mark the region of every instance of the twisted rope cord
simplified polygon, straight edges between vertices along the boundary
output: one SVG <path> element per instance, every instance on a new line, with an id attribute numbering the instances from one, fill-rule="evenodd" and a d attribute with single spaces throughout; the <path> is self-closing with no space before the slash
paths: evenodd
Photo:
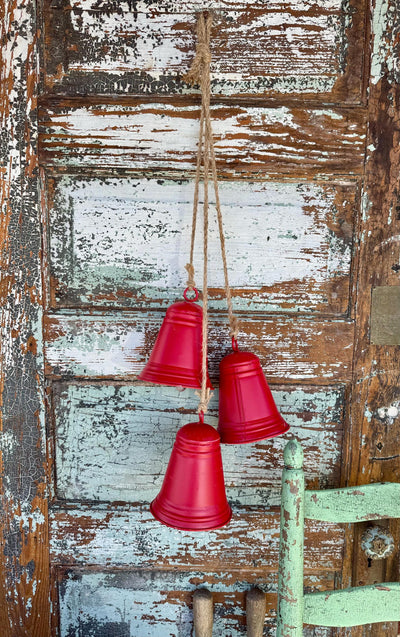
<path id="1" fill-rule="evenodd" d="M 215 154 L 214 143 L 211 125 L 211 121 L 210 118 L 207 122 L 207 127 L 209 127 L 208 135 L 211 141 L 210 146 L 211 160 L 212 174 L 215 194 L 217 215 L 219 231 L 221 251 L 223 266 L 225 286 L 225 292 L 227 303 L 230 328 L 230 336 L 236 340 L 239 332 L 239 325 L 238 320 L 233 311 L 231 292 L 229 283 L 226 254 L 225 237 L 223 227 L 223 222 L 220 202 L 216 163 Z"/>
<path id="2" fill-rule="evenodd" d="M 184 80 L 191 84 L 200 84 L 202 100 L 199 141 L 196 170 L 191 241 L 190 262 L 185 266 L 189 274 L 188 287 L 194 287 L 194 276 L 193 257 L 198 205 L 202 150 L 204 136 L 204 152 L 203 156 L 204 174 L 204 255 L 203 278 L 203 329 L 202 352 L 202 384 L 198 411 L 206 413 L 211 394 L 207 386 L 207 344 L 208 322 L 208 293 L 207 280 L 208 258 L 208 221 L 209 205 L 208 192 L 210 163 L 215 194 L 217 216 L 224 276 L 225 292 L 227 303 L 231 337 L 236 340 L 239 330 L 238 320 L 233 311 L 231 290 L 229 284 L 225 239 L 219 191 L 215 152 L 210 111 L 210 66 L 211 62 L 210 43 L 210 37 L 212 17 L 208 12 L 203 12 L 199 17 L 197 24 L 197 37 L 196 54 L 189 72 L 184 76 Z"/>
<path id="3" fill-rule="evenodd" d="M 203 248 L 203 307 L 202 330 L 202 381 L 198 413 L 206 414 L 211 396 L 210 390 L 207 386 L 208 304 L 208 284 L 207 280 L 208 268 L 208 219 L 209 215 L 208 188 L 210 156 L 210 140 L 204 128 L 204 122 L 209 118 L 210 102 L 210 66 L 211 58 L 209 45 L 212 20 L 211 15 L 202 13 L 199 17 L 197 24 L 197 39 L 196 54 L 189 72 L 184 76 L 184 80 L 191 84 L 199 83 L 201 88 L 202 100 L 199 143 L 197 161 L 193 211 L 190 262 L 186 267 L 189 273 L 189 279 L 193 279 L 194 272 L 193 261 L 194 240 L 197 216 L 202 144 L 204 139 L 204 153 L 203 157 L 204 171 L 204 200 L 203 209 L 204 213 L 203 222 L 204 243 Z"/>
<path id="4" fill-rule="evenodd" d="M 191 239 L 190 256 L 189 262 L 185 267 L 188 273 L 187 288 L 192 289 L 196 287 L 194 277 L 194 268 L 193 264 L 194 252 L 195 237 L 197 221 L 198 204 L 199 196 L 199 186 L 201 170 L 202 142 L 204 131 L 204 111 L 202 106 L 201 111 L 198 150 L 197 157 L 195 181 L 193 206 Z"/>

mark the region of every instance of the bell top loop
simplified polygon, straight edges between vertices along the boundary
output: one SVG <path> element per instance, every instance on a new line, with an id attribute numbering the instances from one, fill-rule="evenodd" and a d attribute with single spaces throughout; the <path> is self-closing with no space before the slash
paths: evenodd
<path id="1" fill-rule="evenodd" d="M 199 297 L 199 293 L 196 287 L 188 287 L 184 290 L 183 295 L 183 296 L 186 301 L 193 302 L 197 301 Z M 193 298 L 189 298 L 187 294 L 191 292 L 193 292 L 195 296 Z"/>
<path id="2" fill-rule="evenodd" d="M 234 352 L 238 352 L 239 351 L 238 344 L 237 340 L 235 336 L 232 336 L 232 349 Z"/>

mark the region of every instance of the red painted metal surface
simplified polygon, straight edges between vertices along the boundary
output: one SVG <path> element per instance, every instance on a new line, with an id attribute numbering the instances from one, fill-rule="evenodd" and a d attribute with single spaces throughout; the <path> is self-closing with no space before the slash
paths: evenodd
<path id="1" fill-rule="evenodd" d="M 223 358 L 220 364 L 219 415 L 218 431 L 221 437 L 221 442 L 229 444 L 241 444 L 274 437 L 284 433 L 288 430 L 289 426 L 279 413 L 264 375 L 258 358 L 254 353 L 240 352 L 234 346 L 234 352 Z"/>
<path id="2" fill-rule="evenodd" d="M 160 492 L 151 505 L 151 511 L 155 518 L 164 524 L 178 529 L 195 531 L 208 530 L 219 528 L 227 524 L 231 518 L 232 513 L 226 497 L 220 443 L 220 436 L 213 427 L 201 422 L 187 424 L 178 431 L 162 487 Z"/>
<path id="3" fill-rule="evenodd" d="M 192 301 L 187 300 L 175 303 L 169 307 L 146 366 L 140 374 L 139 379 L 145 381 L 165 385 L 201 388 L 202 345 L 202 308 Z M 208 377 L 208 387 L 213 388 Z"/>

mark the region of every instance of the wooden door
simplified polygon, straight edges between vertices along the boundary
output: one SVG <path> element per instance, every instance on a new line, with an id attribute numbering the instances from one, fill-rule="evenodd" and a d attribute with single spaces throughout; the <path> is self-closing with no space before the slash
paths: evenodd
<path id="1" fill-rule="evenodd" d="M 234 306 L 241 319 L 241 346 L 259 355 L 278 406 L 304 447 L 307 484 L 316 488 L 399 479 L 398 299 L 399 245 L 398 167 L 399 163 L 399 13 L 395 0 L 368 5 L 366 0 L 255 3 L 248 0 L 222 0 L 218 2 L 65 0 L 9 0 L 2 6 L 2 368 L 0 621 L 5 637 L 159 637 L 192 635 L 191 597 L 194 589 L 205 585 L 215 596 L 215 635 L 245 635 L 244 592 L 254 584 L 267 591 L 266 635 L 273 635 L 276 603 L 279 488 L 283 447 L 288 436 L 248 446 L 226 446 L 223 450 L 227 492 L 235 514 L 229 527 L 210 533 L 186 533 L 162 527 L 149 513 L 148 504 L 159 490 L 177 428 L 191 419 L 197 403 L 192 391 L 146 385 L 137 381 L 168 305 L 180 297 L 185 281 L 200 95 L 180 80 L 193 58 L 195 11 L 213 8 L 212 110 Z M 312 522 L 307 529 L 304 582 L 311 590 L 398 579 L 398 554 L 370 564 L 359 546 L 363 525 L 346 528 Z M 211 224 L 210 374 L 218 386 L 218 361 L 230 350 L 215 222 Z M 397 627 L 391 624 L 343 631 L 352 635 L 397 635 Z M 332 630 L 306 627 L 305 635 L 331 636 Z M 217 390 L 207 420 L 217 423 Z M 395 522 L 388 524 L 398 546 L 399 530 Z"/>

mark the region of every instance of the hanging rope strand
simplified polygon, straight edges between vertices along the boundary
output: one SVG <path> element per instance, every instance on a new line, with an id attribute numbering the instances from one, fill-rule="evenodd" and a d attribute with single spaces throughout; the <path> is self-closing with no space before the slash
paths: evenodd
<path id="1" fill-rule="evenodd" d="M 203 155 L 204 175 L 204 207 L 203 230 L 204 236 L 203 259 L 203 308 L 202 331 L 202 380 L 200 398 L 198 409 L 200 414 L 206 414 L 211 396 L 210 390 L 207 386 L 207 357 L 208 315 L 208 283 L 207 279 L 208 269 L 208 216 L 209 211 L 208 190 L 210 163 L 210 139 L 206 132 L 207 122 L 209 118 L 210 102 L 210 66 L 211 58 L 209 46 L 212 19 L 211 15 L 203 13 L 199 17 L 197 25 L 197 42 L 195 58 L 188 73 L 184 78 L 188 83 L 194 84 L 199 83 L 201 89 L 202 101 L 198 158 L 196 169 L 196 174 L 192 228 L 191 261 L 187 266 L 188 272 L 193 272 L 193 252 L 198 203 L 198 194 L 200 174 L 202 139 L 204 136 L 204 151 Z"/>
<path id="2" fill-rule="evenodd" d="M 196 54 L 191 67 L 184 80 L 192 84 L 200 84 L 202 92 L 201 132 L 203 128 L 203 120 L 205 120 L 204 143 L 208 150 L 204 146 L 204 158 L 209 155 L 211 160 L 211 166 L 215 196 L 224 276 L 225 292 L 227 303 L 231 337 L 236 340 L 239 330 L 238 320 L 233 311 L 232 298 L 229 282 L 226 253 L 225 239 L 220 201 L 214 144 L 210 112 L 210 65 L 211 61 L 210 46 L 210 34 L 212 17 L 203 13 L 199 17 L 197 25 L 197 37 Z M 196 215 L 197 213 L 198 187 L 199 173 L 196 169 L 195 196 Z M 192 225 L 192 239 L 191 260 L 187 267 L 188 269 L 193 260 L 194 229 Z M 196 217 L 194 213 L 193 224 L 195 224 Z M 205 91 L 209 92 L 205 100 Z"/>
<path id="3" fill-rule="evenodd" d="M 209 75 L 209 67 L 211 60 L 209 48 L 209 42 L 212 18 L 209 16 L 205 17 L 204 13 L 199 16 L 197 23 L 197 40 L 195 57 L 187 74 L 183 75 L 183 80 L 189 84 L 201 84 L 202 78 L 207 72 L 207 65 Z M 190 256 L 189 262 L 185 267 L 188 273 L 188 277 L 187 286 L 191 289 L 195 288 L 193 258 L 194 260 L 194 248 L 197 220 L 199 193 L 199 186 L 201 171 L 201 162 L 203 146 L 205 110 L 204 105 L 204 96 L 202 93 L 202 100 L 200 120 L 198 148 L 195 179 L 192 224 Z"/>
<path id="4" fill-rule="evenodd" d="M 219 231 L 221 251 L 223 266 L 225 286 L 225 292 L 227 303 L 230 328 L 230 336 L 236 340 L 239 332 L 239 325 L 238 320 L 233 311 L 231 291 L 229 283 L 224 232 L 221 207 L 220 203 L 218 182 L 214 144 L 210 117 L 206 125 L 209 125 L 209 130 L 211 162 L 213 180 L 215 195 L 217 215 Z"/>
<path id="5" fill-rule="evenodd" d="M 202 345 L 202 383 L 200 401 L 198 408 L 199 413 L 206 414 L 211 396 L 210 390 L 207 386 L 208 320 L 208 238 L 209 204 L 208 196 L 209 192 L 209 179 L 210 141 L 208 136 L 205 132 L 204 139 L 204 213 L 203 225 L 204 243 L 203 266 L 203 304 Z M 206 16 L 203 14 L 199 21 L 202 25 L 202 37 L 204 33 L 203 60 L 204 58 L 201 80 L 202 104 L 202 111 L 204 115 L 206 126 L 210 108 L 210 66 L 211 58 L 209 49 L 211 26 L 212 20 L 211 15 Z"/>
<path id="6" fill-rule="evenodd" d="M 202 146 L 204 131 L 204 110 L 202 106 L 201 111 L 199 137 L 196 170 L 194 192 L 194 196 L 192 220 L 191 242 L 189 263 L 185 267 L 188 273 L 187 287 L 188 286 L 190 290 L 196 287 L 194 277 L 194 267 L 193 263 L 194 257 L 194 249 L 197 220 L 199 193 L 199 186 L 201 169 Z"/>

